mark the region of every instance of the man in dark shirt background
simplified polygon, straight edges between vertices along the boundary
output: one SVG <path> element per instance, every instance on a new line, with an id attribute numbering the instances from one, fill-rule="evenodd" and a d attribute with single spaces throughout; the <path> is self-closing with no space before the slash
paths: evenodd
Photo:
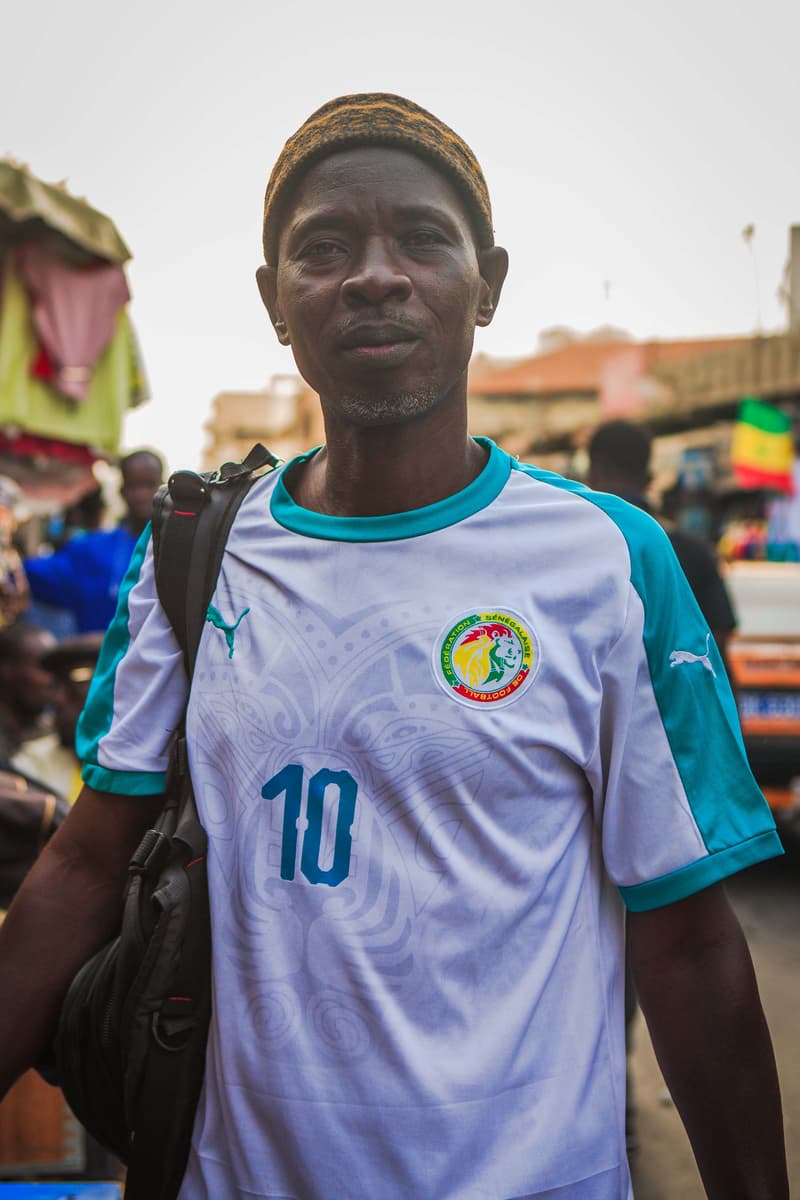
<path id="1" fill-rule="evenodd" d="M 651 437 L 646 430 L 630 421 L 620 419 L 607 422 L 597 428 L 590 439 L 588 450 L 590 460 L 589 485 L 595 490 L 613 494 L 649 512 L 651 508 L 645 496 L 651 477 L 650 473 Z M 731 677 L 726 651 L 728 639 L 736 626 L 736 620 L 728 593 L 720 573 L 714 553 L 703 540 L 665 521 L 661 521 L 715 641 Z"/>

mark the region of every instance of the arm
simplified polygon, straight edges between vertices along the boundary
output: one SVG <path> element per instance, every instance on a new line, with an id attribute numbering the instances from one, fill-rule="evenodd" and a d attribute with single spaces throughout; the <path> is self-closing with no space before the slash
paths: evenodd
<path id="1" fill-rule="evenodd" d="M 163 797 L 129 797 L 97 792 L 85 787 L 76 803 L 27 876 L 0 931 L 0 1097 L 40 1055 L 57 1020 L 62 998 L 79 967 L 115 934 L 120 915 L 123 889 L 129 858 L 160 809 Z"/>
<path id="2" fill-rule="evenodd" d="M 654 910 L 629 914 L 630 954 L 637 990 L 659 1062 L 690 1139 L 709 1200 L 789 1200 L 778 1078 L 770 1040 L 745 939 L 721 885 L 716 885 L 683 900 Z"/>
<path id="3" fill-rule="evenodd" d="M 71 607 L 75 602 L 76 577 L 79 571 L 79 565 L 74 562 L 71 546 L 69 542 L 64 548 L 49 555 L 25 559 L 24 566 L 28 581 L 30 592 L 37 600 L 60 607 Z"/>

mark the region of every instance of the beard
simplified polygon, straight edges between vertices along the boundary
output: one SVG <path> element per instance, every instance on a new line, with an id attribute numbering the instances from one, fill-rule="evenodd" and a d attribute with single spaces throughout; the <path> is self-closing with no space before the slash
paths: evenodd
<path id="1" fill-rule="evenodd" d="M 396 424 L 412 418 L 422 416 L 433 410 L 442 398 L 441 390 L 431 384 L 411 390 L 388 392 L 343 392 L 337 396 L 337 408 L 340 414 L 352 423 L 362 426 L 379 426 Z"/>

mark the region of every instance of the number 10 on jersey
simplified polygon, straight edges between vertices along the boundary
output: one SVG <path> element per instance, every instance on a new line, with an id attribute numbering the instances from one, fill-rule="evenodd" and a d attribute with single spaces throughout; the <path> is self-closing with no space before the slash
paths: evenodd
<path id="1" fill-rule="evenodd" d="M 284 795 L 280 876 L 285 880 L 293 880 L 295 876 L 299 835 L 298 824 L 301 814 L 304 790 L 306 794 L 306 821 L 302 839 L 300 871 L 309 883 L 336 886 L 349 875 L 352 840 L 351 830 L 355 814 L 357 783 L 347 771 L 334 771 L 323 767 L 309 778 L 306 789 L 304 768 L 298 764 L 288 764 L 262 787 L 262 798 L 273 801 Z M 322 868 L 320 860 L 326 805 L 336 805 L 333 858 L 330 867 Z"/>

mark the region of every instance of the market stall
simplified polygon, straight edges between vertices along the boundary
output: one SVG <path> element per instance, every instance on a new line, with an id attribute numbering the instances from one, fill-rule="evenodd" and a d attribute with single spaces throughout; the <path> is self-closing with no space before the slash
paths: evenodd
<path id="1" fill-rule="evenodd" d="M 68 192 L 64 185 L 41 182 L 24 164 L 0 159 L 0 473 L 17 481 L 35 511 L 66 506 L 98 485 L 91 467 L 99 460 L 112 460 L 118 453 L 125 411 L 147 398 L 140 352 L 128 312 L 130 294 L 124 268 L 131 253 L 110 218 Z"/>

